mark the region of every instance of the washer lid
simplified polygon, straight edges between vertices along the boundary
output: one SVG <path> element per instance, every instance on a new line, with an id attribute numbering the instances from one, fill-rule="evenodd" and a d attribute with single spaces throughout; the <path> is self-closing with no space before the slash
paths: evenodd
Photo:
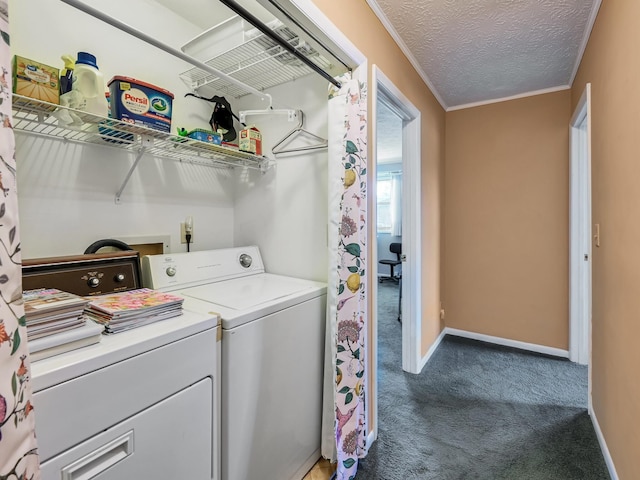
<path id="1" fill-rule="evenodd" d="M 182 295 L 212 303 L 237 311 L 254 309 L 262 305 L 285 297 L 312 290 L 316 287 L 308 282 L 293 278 L 283 277 L 266 274 L 259 274 L 190 288 L 181 292 Z"/>

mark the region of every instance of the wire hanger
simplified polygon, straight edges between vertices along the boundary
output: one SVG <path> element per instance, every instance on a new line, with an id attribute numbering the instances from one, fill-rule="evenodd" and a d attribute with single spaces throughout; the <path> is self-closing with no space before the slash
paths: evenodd
<path id="1" fill-rule="evenodd" d="M 304 118 L 303 112 L 299 109 L 299 122 L 297 126 L 276 143 L 272 149 L 272 154 L 278 154 L 295 152 L 315 150 L 327 148 L 328 144 L 328 140 L 323 138 L 308 131 L 303 128 Z M 316 141 L 318 143 L 297 147 L 293 147 L 287 148 L 287 144 L 296 137 L 302 135 L 303 135 Z"/>

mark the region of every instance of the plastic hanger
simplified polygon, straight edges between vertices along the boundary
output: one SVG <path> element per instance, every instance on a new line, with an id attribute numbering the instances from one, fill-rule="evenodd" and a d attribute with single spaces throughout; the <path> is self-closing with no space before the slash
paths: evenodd
<path id="1" fill-rule="evenodd" d="M 272 154 L 278 154 L 295 152 L 315 150 L 327 148 L 328 144 L 328 140 L 323 138 L 308 131 L 303 128 L 304 118 L 304 113 L 300 109 L 299 114 L 300 120 L 296 128 L 295 128 L 285 135 L 281 140 L 276 143 L 272 149 Z M 286 144 L 289 144 L 292 139 L 301 135 L 303 135 L 317 142 L 316 144 L 306 145 L 298 147 L 287 148 Z"/>

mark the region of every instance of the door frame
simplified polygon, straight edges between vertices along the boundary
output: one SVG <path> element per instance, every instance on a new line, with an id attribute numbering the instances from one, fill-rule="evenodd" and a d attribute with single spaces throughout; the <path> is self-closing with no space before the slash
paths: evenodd
<path id="1" fill-rule="evenodd" d="M 402 119 L 402 169 L 403 173 L 402 192 L 402 243 L 403 255 L 408 261 L 403 260 L 402 269 L 402 369 L 410 373 L 419 373 L 421 365 L 422 257 L 421 224 L 421 113 L 401 92 L 377 65 L 372 65 L 372 131 L 373 158 L 377 158 L 377 101 L 381 101 Z M 376 359 L 372 378 L 377 379 L 378 324 L 377 313 L 372 316 L 372 358 Z M 377 170 L 374 162 L 370 162 L 370 181 L 375 182 Z M 377 282 L 374 282 L 372 305 L 376 306 L 378 297 Z M 377 242 L 372 242 L 372 256 L 377 266 Z M 373 392 L 376 416 L 377 416 L 377 397 L 378 391 L 376 382 Z M 378 218 L 374 200 L 373 211 L 369 218 Z"/>
<path id="2" fill-rule="evenodd" d="M 570 333 L 569 352 L 570 360 L 589 367 L 589 398 L 591 398 L 591 330 L 592 302 L 592 239 L 591 156 L 591 86 L 588 82 L 570 121 L 570 288 Z"/>
<path id="3" fill-rule="evenodd" d="M 403 173 L 402 192 L 402 248 L 404 259 L 402 265 L 402 367 L 406 372 L 417 374 L 421 372 L 421 357 L 422 267 L 421 200 L 422 196 L 421 169 L 421 113 L 402 93 L 375 63 L 372 68 L 371 97 L 372 95 L 371 132 L 372 157 L 377 160 L 377 104 L 379 99 L 402 119 L 402 169 Z M 369 438 L 369 444 L 378 437 L 378 320 L 377 316 L 378 284 L 377 280 L 373 282 L 371 305 L 371 346 L 370 351 L 372 371 L 370 376 L 372 397 L 370 403 L 373 422 L 373 436 Z M 377 176 L 377 162 L 372 160 L 369 164 L 369 183 L 374 186 Z M 376 242 L 370 242 L 373 262 L 370 268 L 377 267 L 378 250 Z M 369 202 L 371 219 L 377 219 L 377 209 L 375 197 Z M 374 221 L 370 231 L 371 238 L 375 238 L 376 227 Z"/>

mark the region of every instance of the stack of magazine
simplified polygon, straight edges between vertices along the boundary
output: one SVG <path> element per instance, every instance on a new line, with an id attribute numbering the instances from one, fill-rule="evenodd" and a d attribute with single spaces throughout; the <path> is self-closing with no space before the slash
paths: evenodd
<path id="1" fill-rule="evenodd" d="M 27 329 L 28 341 L 79 327 L 86 322 L 83 312 L 88 301 L 82 297 L 56 289 L 42 289 L 30 290 L 23 292 L 23 296 Z"/>
<path id="2" fill-rule="evenodd" d="M 83 312 L 88 303 L 86 299 L 80 296 L 53 288 L 29 290 L 23 292 L 25 316 L 31 361 L 34 361 L 98 342 L 100 338 L 101 331 L 91 324 L 87 322 Z"/>
<path id="3" fill-rule="evenodd" d="M 183 298 L 172 294 L 159 292 L 148 288 L 127 291 L 94 297 L 89 300 L 86 315 L 93 320 L 104 326 L 105 333 L 111 334 L 181 315 L 182 311 Z"/>

